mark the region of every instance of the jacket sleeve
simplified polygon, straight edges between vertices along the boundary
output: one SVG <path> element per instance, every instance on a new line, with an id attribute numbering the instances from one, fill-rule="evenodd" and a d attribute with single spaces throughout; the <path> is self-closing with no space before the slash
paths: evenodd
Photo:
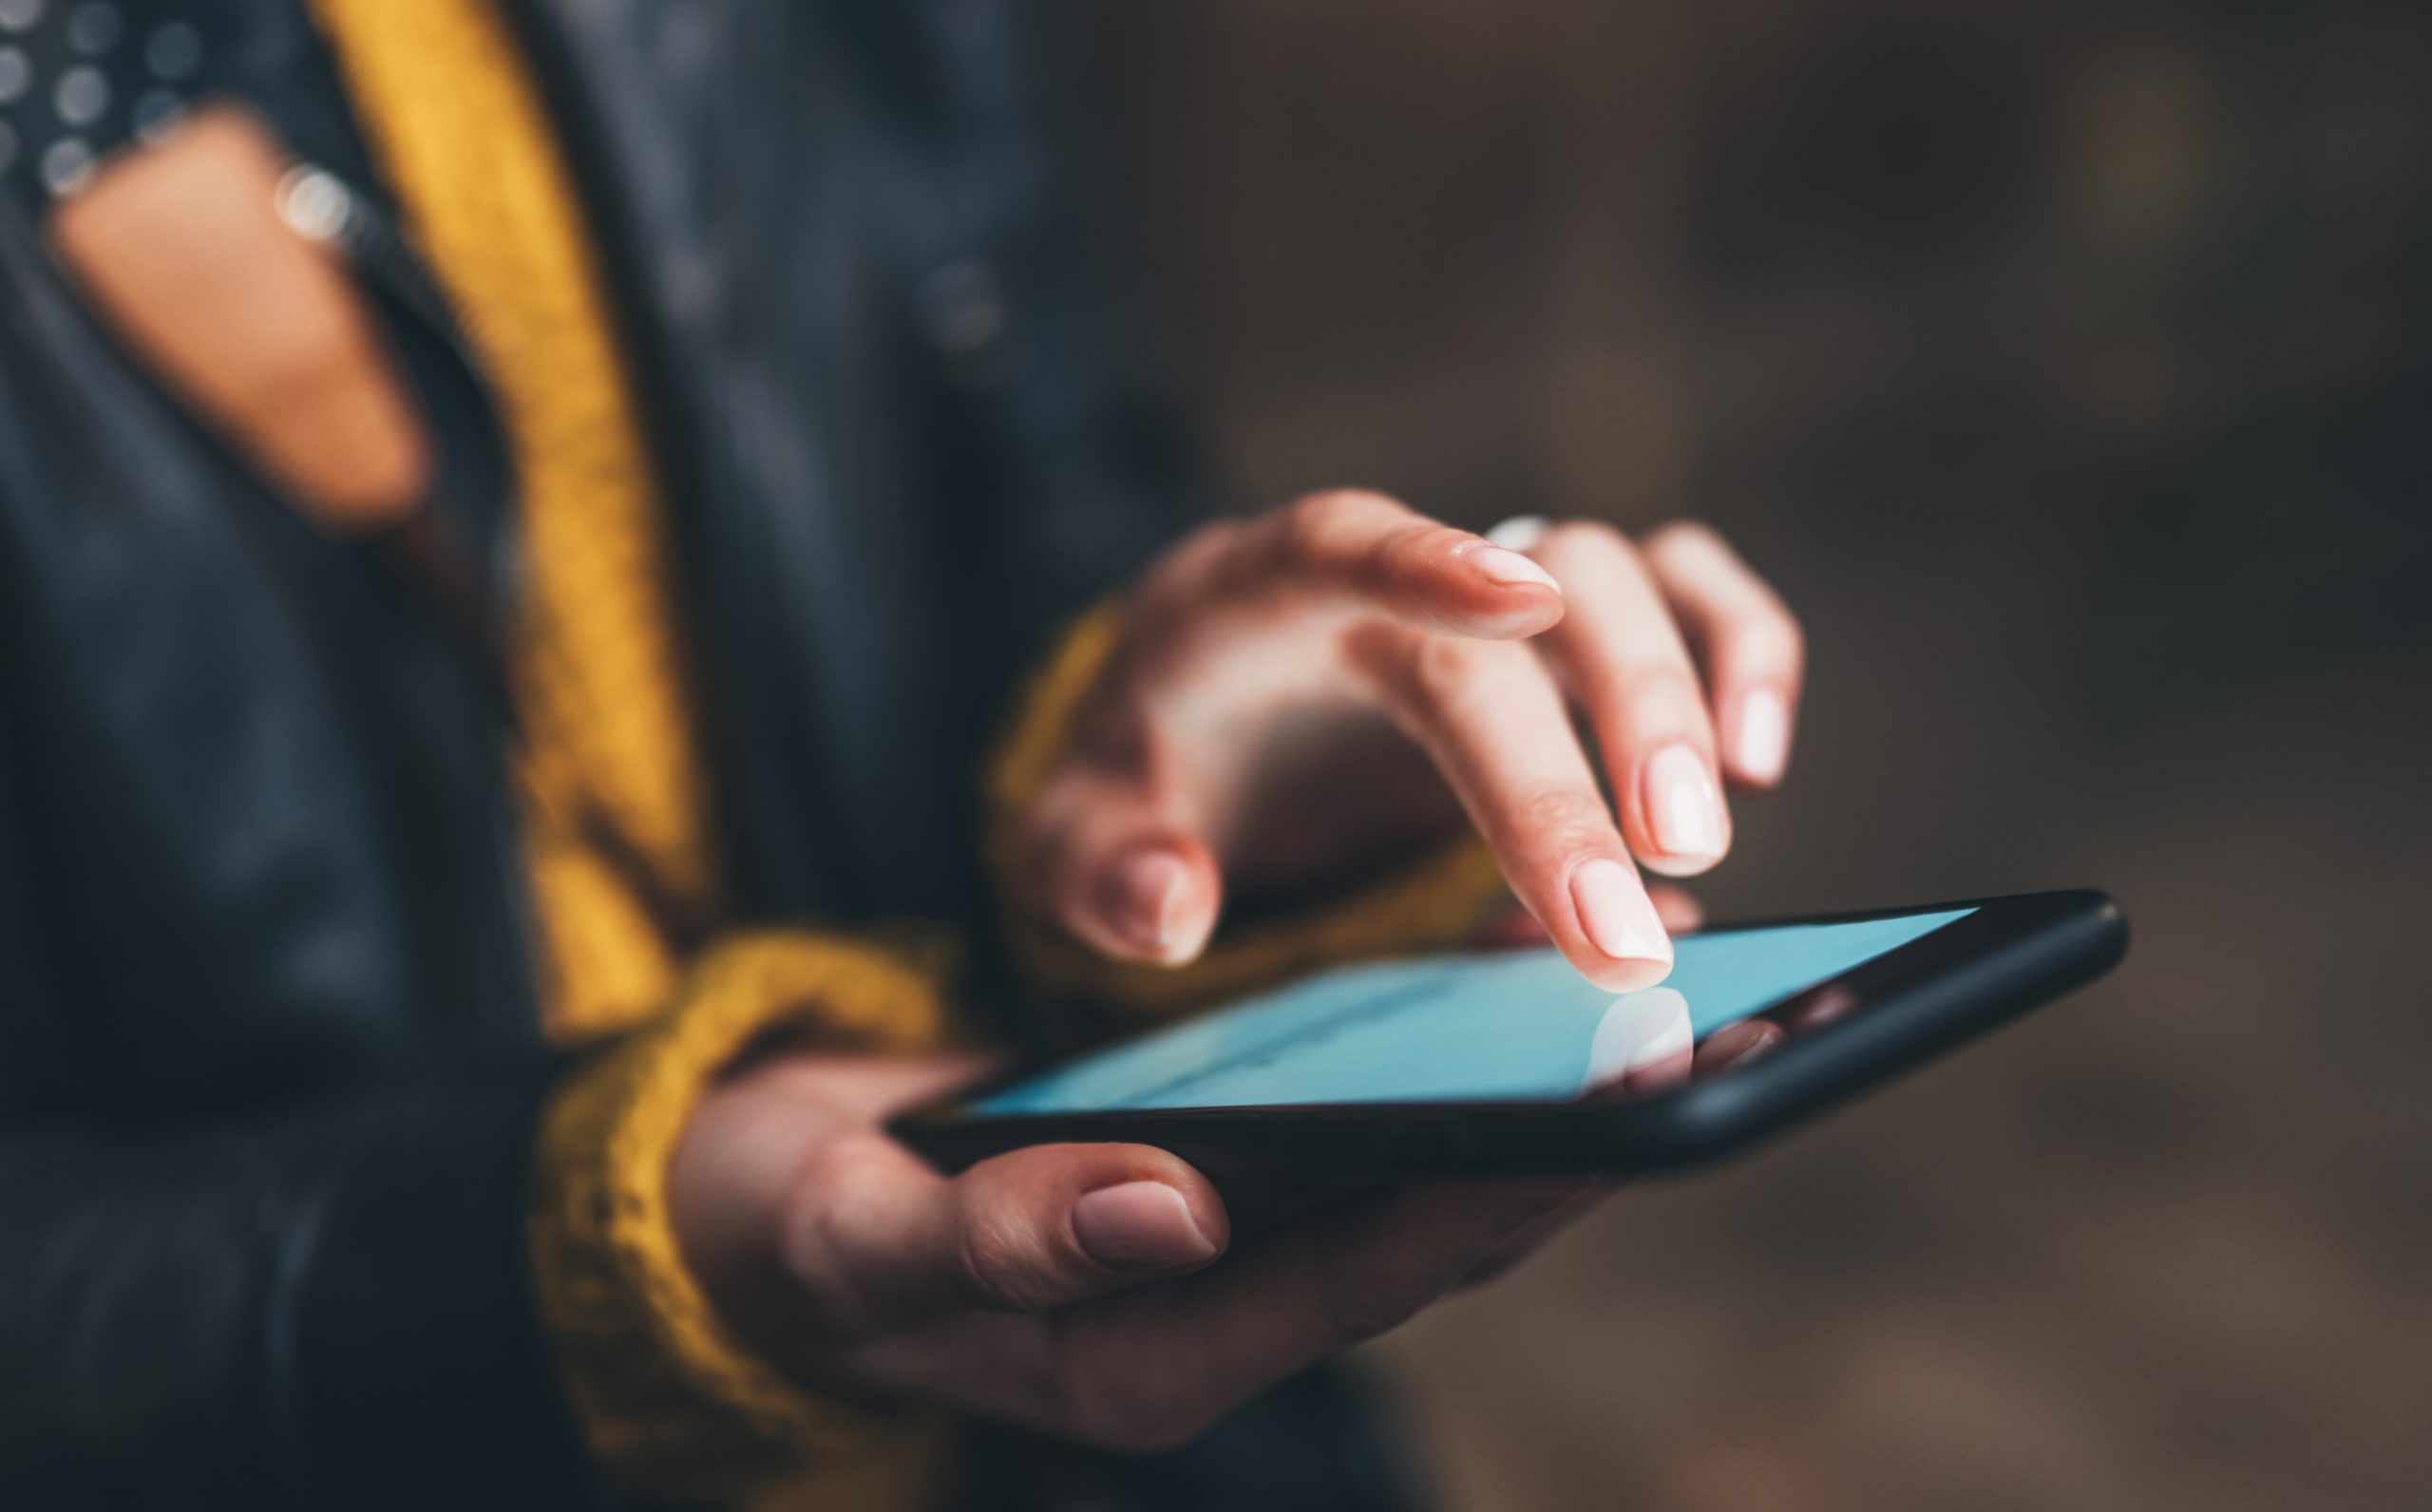
<path id="1" fill-rule="evenodd" d="M 0 1505 L 56 1507 L 233 1504 L 261 1507 L 581 1504 L 591 1472 L 568 1419 L 532 1298 L 524 1232 L 533 1132 L 554 1072 L 542 1065 L 463 1088 L 412 1089 L 200 1133 L 90 1124 L 77 1069 L 107 1048 L 79 1046 L 70 985 L 48 979 L 23 851 L 0 804 Z"/>
<path id="2" fill-rule="evenodd" d="M 97 1095 L 79 1074 L 107 1049 L 80 1040 L 72 989 L 46 968 L 26 852 L 0 803 L 0 1507 L 576 1507 L 623 1495 L 725 1496 L 808 1472 L 833 1505 L 897 1504 L 910 1466 L 936 1461 L 933 1421 L 852 1408 L 801 1392 L 726 1333 L 680 1258 L 666 1209 L 665 1166 L 696 1098 L 738 1050 L 772 1028 L 812 1018 L 826 1043 L 884 1050 L 934 1046 L 944 1023 L 933 971 L 905 952 L 794 931 L 733 937 L 709 951 L 669 1010 L 651 1025 L 582 1061 L 538 1063 L 471 1081 L 408 1085 L 215 1129 L 91 1115 Z"/>

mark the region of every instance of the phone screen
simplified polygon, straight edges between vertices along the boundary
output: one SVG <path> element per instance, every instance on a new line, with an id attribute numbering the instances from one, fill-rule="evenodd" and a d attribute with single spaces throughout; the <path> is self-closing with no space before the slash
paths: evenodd
<path id="1" fill-rule="evenodd" d="M 1674 970 L 1661 986 L 1618 996 L 1592 986 L 1551 950 L 1382 963 L 1330 972 L 1082 1058 L 974 1101 L 970 1113 L 995 1117 L 1367 1102 L 1567 1102 L 1620 1083 L 1658 1037 L 1679 1042 L 1684 1016 L 1700 1068 L 1716 1049 L 1746 1054 L 1834 1013 L 1830 998 L 1808 1002 L 1796 1024 L 1758 1020 L 1808 990 L 1977 912 L 1971 907 L 1860 919 L 1726 930 L 1678 939 Z"/>

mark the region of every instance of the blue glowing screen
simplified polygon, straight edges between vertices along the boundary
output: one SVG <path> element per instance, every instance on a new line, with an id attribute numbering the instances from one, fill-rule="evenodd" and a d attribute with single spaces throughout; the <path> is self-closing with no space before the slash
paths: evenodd
<path id="1" fill-rule="evenodd" d="M 1616 1076 L 1655 1035 L 1700 1039 L 1975 912 L 1966 908 L 1858 920 L 1735 929 L 1680 938 L 1670 976 L 1658 987 L 1618 997 L 1586 982 L 1552 950 L 1408 960 L 1335 970 L 1100 1051 L 977 1100 L 971 1111 L 995 1116 L 1357 1102 L 1568 1101 Z"/>

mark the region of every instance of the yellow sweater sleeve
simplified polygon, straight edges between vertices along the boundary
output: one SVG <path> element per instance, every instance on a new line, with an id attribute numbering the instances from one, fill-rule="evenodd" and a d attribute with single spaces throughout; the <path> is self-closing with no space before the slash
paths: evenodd
<path id="1" fill-rule="evenodd" d="M 936 1045 L 944 1022 L 937 981 L 918 963 L 871 944 L 807 934 L 774 933 L 733 937 L 708 952 L 669 1013 L 582 1065 L 558 1091 L 542 1125 L 530 1235 L 542 1313 L 557 1341 L 560 1372 L 581 1426 L 614 1485 L 641 1496 L 732 1501 L 783 1484 L 788 1504 L 841 1507 L 910 1505 L 924 1466 L 934 1466 L 941 1426 L 930 1420 L 855 1407 L 799 1390 L 728 1332 L 684 1262 L 669 1218 L 667 1162 L 702 1090 L 742 1049 L 770 1030 L 801 1019 L 840 1048 L 904 1051 Z"/>
<path id="2" fill-rule="evenodd" d="M 934 1046 L 942 1029 L 937 983 L 910 960 L 865 944 L 784 932 L 731 937 L 695 955 L 689 947 L 725 915 L 705 763 L 696 747 L 678 590 L 662 513 L 578 185 L 562 161 L 552 122 L 498 0 L 309 0 L 367 139 L 418 250 L 439 280 L 483 369 L 508 442 L 524 552 L 506 665 L 520 718 L 518 803 L 536 910 L 545 1027 L 560 1046 L 598 1047 L 558 1090 L 538 1143 L 530 1236 L 537 1293 L 573 1411 L 615 1487 L 642 1497 L 837 1509 L 906 1508 L 940 1456 L 938 1424 L 861 1409 L 799 1392 L 725 1331 L 682 1260 L 667 1216 L 667 1161 L 702 1089 L 756 1035 L 800 1017 L 838 1043 L 897 1051 Z"/>
<path id="3" fill-rule="evenodd" d="M 1167 1015 L 1205 1007 L 1325 966 L 1446 946 L 1469 934 L 1509 897 L 1495 860 L 1469 830 L 1394 877 L 1299 917 L 1223 930 L 1199 960 L 1181 968 L 1108 960 L 1041 922 L 1019 896 L 1016 860 L 1020 824 L 1064 750 L 1075 714 L 1116 647 L 1122 625 L 1121 604 L 1109 602 L 1092 611 L 1073 626 L 1024 693 L 989 775 L 989 850 L 1016 957 L 1041 991 L 1134 1011 Z"/>

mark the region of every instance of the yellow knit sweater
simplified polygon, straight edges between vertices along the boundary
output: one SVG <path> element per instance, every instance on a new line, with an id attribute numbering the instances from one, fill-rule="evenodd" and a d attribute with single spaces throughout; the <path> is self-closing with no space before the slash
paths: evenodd
<path id="1" fill-rule="evenodd" d="M 778 1019 L 806 1018 L 837 1043 L 903 1051 L 936 1045 L 947 1025 L 940 986 L 921 964 L 871 942 L 802 932 L 723 932 L 688 957 L 682 937 L 715 930 L 723 917 L 719 873 L 662 517 L 582 213 L 527 69 L 491 0 L 309 0 L 411 236 L 445 289 L 495 393 L 511 455 L 526 554 L 509 655 L 522 734 L 518 765 L 523 847 L 543 940 L 543 1002 L 552 1037 L 595 1051 L 557 1093 L 538 1150 L 531 1233 L 536 1292 L 587 1439 L 620 1486 L 642 1495 L 884 1512 L 934 1495 L 946 1441 L 931 1420 L 856 1408 L 799 1390 L 728 1333 L 682 1262 L 666 1213 L 666 1162 L 703 1087 L 745 1044 Z M 1107 966 L 1043 936 L 1022 936 L 1042 980 L 1171 1011 L 1324 961 L 1401 950 L 1457 935 L 1500 890 L 1491 860 L 1467 842 L 1404 879 L 1315 918 L 1226 942 L 1191 973 Z M 1086 619 L 1039 679 L 992 781 L 999 844 L 1061 747 L 1067 719 L 1114 642 L 1112 609 Z"/>

